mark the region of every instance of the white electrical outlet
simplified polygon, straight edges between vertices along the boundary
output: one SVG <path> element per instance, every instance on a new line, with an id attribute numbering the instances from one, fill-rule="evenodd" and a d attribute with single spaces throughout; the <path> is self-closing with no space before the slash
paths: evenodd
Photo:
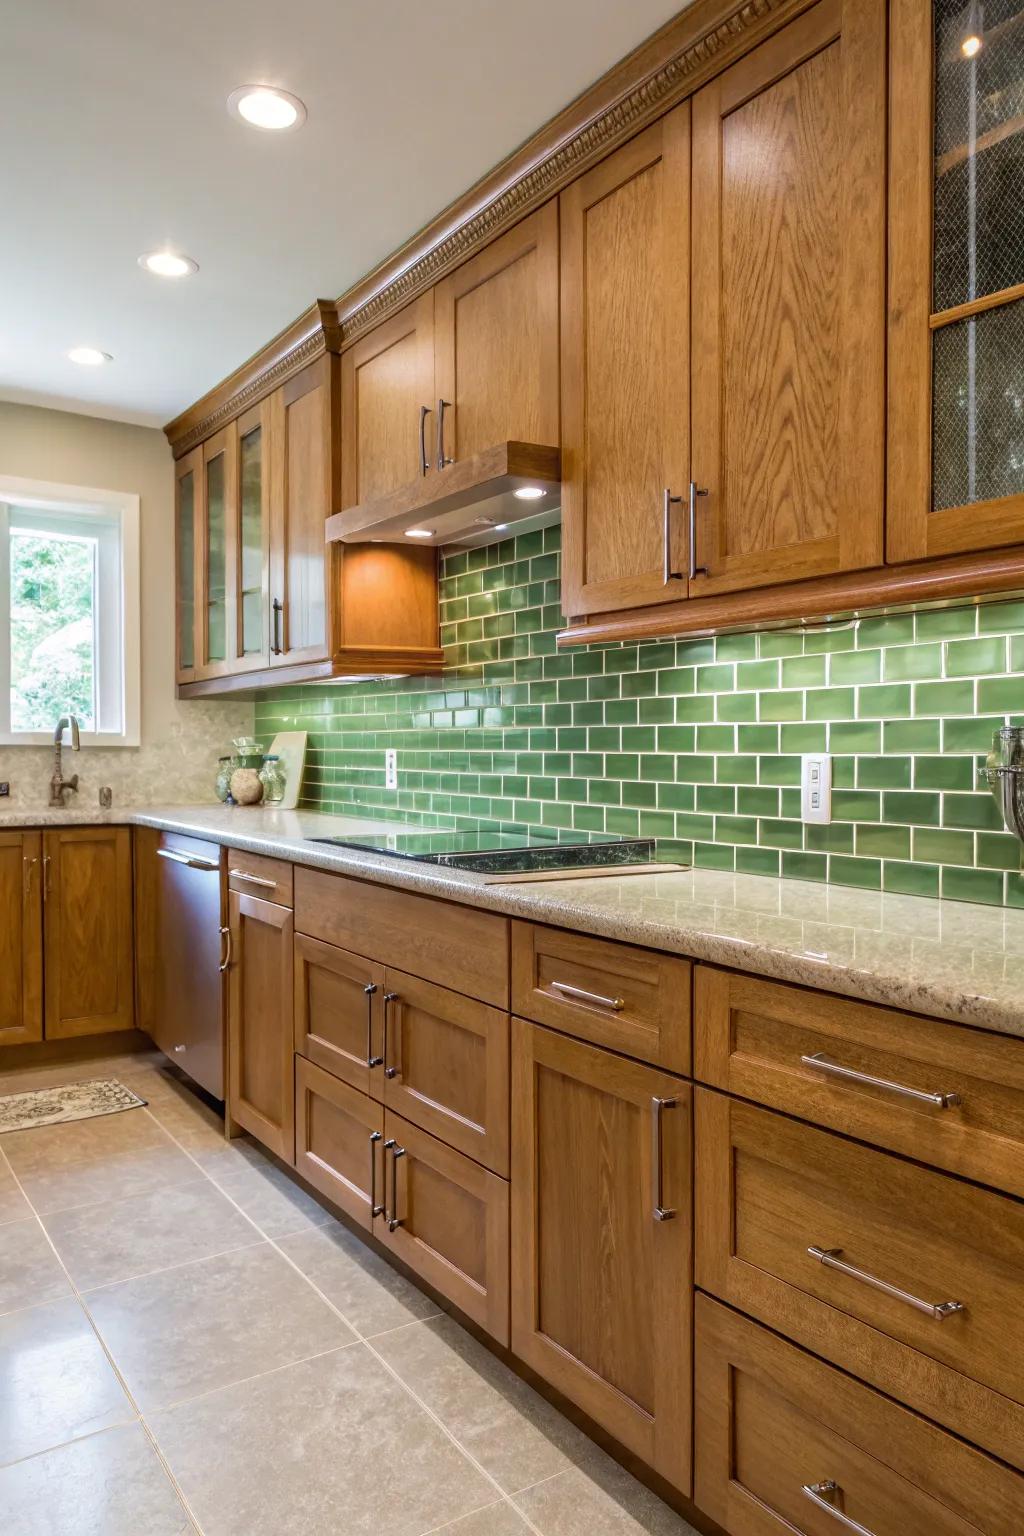
<path id="1" fill-rule="evenodd" d="M 829 824 L 831 820 L 832 765 L 830 755 L 822 753 L 803 754 L 801 782 L 802 802 L 801 816 L 805 823 Z"/>
<path id="2" fill-rule="evenodd" d="M 397 752 L 393 749 L 387 749 L 385 755 L 385 788 L 390 789 L 397 789 L 398 785 L 397 764 Z"/>

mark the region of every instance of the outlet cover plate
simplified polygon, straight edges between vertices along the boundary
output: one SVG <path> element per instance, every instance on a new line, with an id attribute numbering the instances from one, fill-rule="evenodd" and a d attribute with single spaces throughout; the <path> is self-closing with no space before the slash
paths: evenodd
<path id="1" fill-rule="evenodd" d="M 802 754 L 801 791 L 801 815 L 804 823 L 829 824 L 831 820 L 832 758 L 826 753 Z"/>
<path id="2" fill-rule="evenodd" d="M 397 764 L 397 751 L 393 749 L 387 749 L 385 755 L 385 788 L 393 791 L 398 787 Z"/>

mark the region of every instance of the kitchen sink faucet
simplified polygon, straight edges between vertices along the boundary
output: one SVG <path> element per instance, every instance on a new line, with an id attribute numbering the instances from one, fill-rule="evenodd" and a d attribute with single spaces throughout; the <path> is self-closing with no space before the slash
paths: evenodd
<path id="1" fill-rule="evenodd" d="M 71 746 L 74 751 L 80 751 L 80 740 L 79 723 L 74 714 L 59 718 L 54 733 L 54 766 L 50 781 L 49 807 L 65 807 L 64 793 L 69 790 L 77 792 L 79 779 L 77 773 L 65 780 L 63 776 L 62 759 L 62 741 L 65 728 L 70 726 L 71 734 Z"/>

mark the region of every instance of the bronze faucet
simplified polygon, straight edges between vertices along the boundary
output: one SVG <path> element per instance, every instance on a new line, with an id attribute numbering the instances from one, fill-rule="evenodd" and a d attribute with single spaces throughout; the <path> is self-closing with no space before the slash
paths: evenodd
<path id="1" fill-rule="evenodd" d="M 79 779 L 77 772 L 65 781 L 63 776 L 62 759 L 62 740 L 65 727 L 71 727 L 71 746 L 74 751 L 80 750 L 79 722 L 73 714 L 60 717 L 54 732 L 54 768 L 51 777 L 49 807 L 65 808 L 64 792 L 68 790 L 77 792 Z"/>

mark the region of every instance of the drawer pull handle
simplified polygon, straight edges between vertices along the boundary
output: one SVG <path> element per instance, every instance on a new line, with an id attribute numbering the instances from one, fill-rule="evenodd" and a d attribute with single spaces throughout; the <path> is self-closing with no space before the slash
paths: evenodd
<path id="1" fill-rule="evenodd" d="M 654 1192 L 653 1216 L 655 1221 L 665 1221 L 674 1218 L 677 1213 L 675 1208 L 664 1207 L 663 1172 L 663 1134 L 662 1119 L 664 1110 L 676 1108 L 679 1101 L 675 1098 L 652 1097 L 651 1103 L 652 1109 L 652 1147 L 651 1151 Z"/>
<path id="2" fill-rule="evenodd" d="M 385 1209 L 384 1213 L 389 1232 L 393 1233 L 402 1224 L 404 1219 L 398 1215 L 398 1159 L 406 1155 L 406 1149 L 398 1144 L 392 1137 L 385 1144 L 385 1149 L 391 1151 L 392 1155 L 391 1184 L 391 1197 L 390 1210 Z"/>
<path id="3" fill-rule="evenodd" d="M 185 853 L 175 849 L 161 847 L 156 850 L 158 857 L 182 864 L 189 868 L 210 871 L 218 871 L 220 866 L 218 862 Z"/>
<path id="4" fill-rule="evenodd" d="M 836 1077 L 881 1089 L 885 1091 L 942 1109 L 958 1106 L 962 1101 L 959 1093 L 925 1092 L 893 1081 L 863 1073 L 835 1062 L 820 1052 L 812 1055 L 801 1055 L 801 1064 Z"/>
<path id="5" fill-rule="evenodd" d="M 377 986 L 371 983 L 364 986 L 363 990 L 367 1000 L 366 1064 L 369 1070 L 383 1063 L 383 1056 L 373 1056 L 372 1026 L 373 1018 L 373 1006 L 372 999 L 377 991 Z"/>
<path id="6" fill-rule="evenodd" d="M 561 993 L 568 998 L 620 1012 L 625 1006 L 625 1001 L 620 998 L 609 997 L 591 992 L 561 981 L 553 980 L 549 986 Z"/>
<path id="7" fill-rule="evenodd" d="M 229 872 L 231 878 L 240 879 L 261 887 L 272 889 L 276 889 L 278 881 L 271 879 L 267 879 L 237 868 L 232 868 Z"/>
<path id="8" fill-rule="evenodd" d="M 232 938 L 230 926 L 221 926 L 219 931 L 222 939 L 224 940 L 224 949 L 223 958 L 220 962 L 218 968 L 221 973 L 227 972 L 230 966 L 232 958 Z"/>
<path id="9" fill-rule="evenodd" d="M 377 1203 L 376 1194 L 376 1146 L 382 1139 L 382 1133 L 375 1131 L 369 1135 L 370 1147 L 370 1193 L 371 1219 L 384 1214 L 384 1206 Z"/>
<path id="10" fill-rule="evenodd" d="M 842 1249 L 825 1249 L 815 1246 L 807 1248 L 808 1254 L 824 1266 L 838 1271 L 909 1305 L 938 1321 L 942 1321 L 948 1317 L 961 1313 L 965 1310 L 963 1303 L 951 1301 L 936 1304 L 925 1301 L 902 1289 L 842 1260 Z"/>
<path id="11" fill-rule="evenodd" d="M 820 1509 L 827 1513 L 840 1523 L 843 1527 L 859 1536 L 875 1536 L 866 1526 L 846 1515 L 842 1508 L 843 1492 L 840 1486 L 833 1480 L 825 1480 L 815 1484 L 802 1486 L 802 1492 Z"/>
<path id="12" fill-rule="evenodd" d="M 399 1068 L 388 1061 L 389 1029 L 390 1005 L 399 1001 L 399 994 L 395 992 L 387 992 L 384 996 L 384 1012 L 383 1045 L 384 1055 L 382 1059 L 385 1067 L 385 1076 L 389 1079 L 394 1079 L 398 1074 Z"/>

